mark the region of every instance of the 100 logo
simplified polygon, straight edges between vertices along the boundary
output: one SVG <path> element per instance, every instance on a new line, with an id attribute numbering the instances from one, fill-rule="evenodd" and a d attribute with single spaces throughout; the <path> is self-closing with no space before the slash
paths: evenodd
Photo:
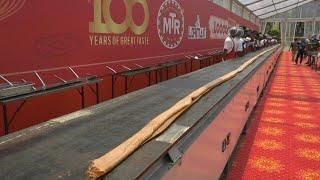
<path id="1" fill-rule="evenodd" d="M 89 32 L 92 33 L 106 33 L 121 34 L 128 30 L 130 27 L 130 29 L 135 35 L 139 35 L 143 34 L 146 30 L 149 24 L 149 20 L 150 16 L 148 7 L 147 0 L 123 0 L 124 4 L 125 4 L 126 14 L 124 20 L 120 23 L 116 23 L 112 18 L 110 11 L 110 7 L 112 0 L 91 0 L 94 2 L 88 1 L 92 3 L 93 3 L 93 9 L 94 7 L 93 16 L 93 22 L 89 22 Z M 140 25 L 135 24 L 135 23 L 132 16 L 133 16 L 133 8 L 136 4 L 140 4 L 142 7 L 144 11 L 144 20 L 142 24 Z"/>

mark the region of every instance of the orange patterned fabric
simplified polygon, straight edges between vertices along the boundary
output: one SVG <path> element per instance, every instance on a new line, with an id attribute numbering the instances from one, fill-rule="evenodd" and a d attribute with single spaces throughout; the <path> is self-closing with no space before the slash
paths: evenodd
<path id="1" fill-rule="evenodd" d="M 280 59 L 279 65 L 271 82 L 262 100 L 258 105 L 257 110 L 254 114 L 253 120 L 248 129 L 248 132 L 237 153 L 228 175 L 227 179 L 231 180 L 246 179 L 264 179 L 289 179 L 320 180 L 320 75 L 305 66 L 300 66 L 294 65 L 291 61 L 291 54 L 288 52 L 284 52 Z"/>

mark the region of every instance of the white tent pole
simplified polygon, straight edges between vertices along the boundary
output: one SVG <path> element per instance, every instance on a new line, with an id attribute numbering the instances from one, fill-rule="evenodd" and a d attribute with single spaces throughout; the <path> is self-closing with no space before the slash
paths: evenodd
<path id="1" fill-rule="evenodd" d="M 313 18 L 313 23 L 312 30 L 312 34 L 315 34 L 315 30 L 316 24 L 315 18 Z"/>
<path id="2" fill-rule="evenodd" d="M 287 33 L 288 23 L 289 22 L 285 21 L 284 34 L 284 40 L 285 46 L 287 43 Z"/>
<path id="3" fill-rule="evenodd" d="M 266 21 L 263 25 L 262 34 L 265 34 L 267 22 Z"/>
<path id="4" fill-rule="evenodd" d="M 307 22 L 304 22 L 304 37 L 308 37 L 308 34 L 307 29 L 308 31 L 307 26 Z"/>
<path id="5" fill-rule="evenodd" d="M 288 29 L 289 33 L 289 37 L 288 38 L 290 42 L 291 33 L 292 35 L 291 30 L 291 22 L 289 25 L 289 31 Z"/>

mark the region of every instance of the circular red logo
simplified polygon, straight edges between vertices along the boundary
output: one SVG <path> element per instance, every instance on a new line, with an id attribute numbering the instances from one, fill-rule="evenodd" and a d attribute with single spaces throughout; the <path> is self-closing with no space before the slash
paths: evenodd
<path id="1" fill-rule="evenodd" d="M 173 49 L 179 46 L 183 38 L 184 32 L 184 18 L 183 11 L 179 3 L 175 0 L 167 0 L 162 3 L 158 13 L 157 24 L 158 34 L 161 41 L 164 46 L 170 49 Z"/>

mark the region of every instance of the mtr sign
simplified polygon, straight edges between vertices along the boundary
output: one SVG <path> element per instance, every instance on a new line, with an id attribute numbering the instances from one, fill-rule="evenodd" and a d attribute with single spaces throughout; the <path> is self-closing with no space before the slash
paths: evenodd
<path id="1" fill-rule="evenodd" d="M 130 29 L 135 35 L 139 35 L 143 34 L 146 30 L 149 24 L 149 20 L 150 16 L 148 7 L 147 0 L 122 0 L 125 6 L 126 12 L 123 22 L 117 23 L 114 21 L 110 12 L 110 7 L 112 0 L 88 0 L 93 6 L 94 11 L 93 12 L 93 22 L 89 22 L 89 33 L 102 33 L 121 34 Z M 144 13 L 144 19 L 142 24 L 140 25 L 135 24 L 132 16 L 133 8 L 136 4 L 140 4 L 142 6 Z"/>
<path id="2" fill-rule="evenodd" d="M 157 20 L 157 28 L 159 37 L 163 45 L 168 48 L 171 49 L 178 47 L 181 42 L 183 38 L 184 32 L 184 16 L 183 11 L 181 6 L 177 1 L 173 0 L 167 0 L 162 3 L 162 4 L 159 10 Z"/>
<path id="3" fill-rule="evenodd" d="M 181 23 L 179 19 L 176 19 L 177 15 L 174 13 L 169 13 L 169 17 L 168 18 L 166 17 L 163 18 L 163 33 L 173 34 L 175 35 L 180 34 L 179 30 L 181 26 Z"/>

